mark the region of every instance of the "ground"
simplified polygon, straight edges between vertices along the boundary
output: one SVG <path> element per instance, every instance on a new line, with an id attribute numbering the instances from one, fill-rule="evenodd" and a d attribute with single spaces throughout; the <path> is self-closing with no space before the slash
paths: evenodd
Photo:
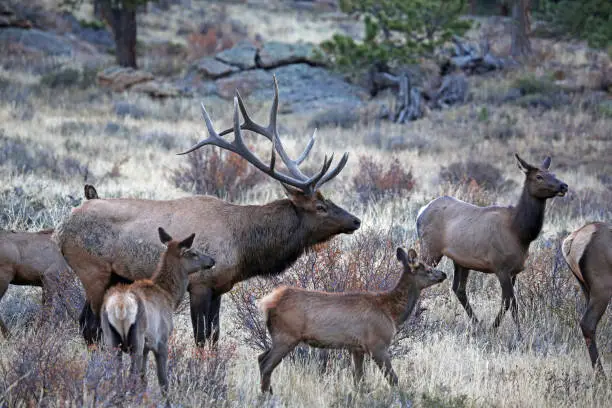
<path id="1" fill-rule="evenodd" d="M 479 204 L 512 205 L 518 198 L 524 177 L 515 163 L 514 152 L 536 165 L 550 154 L 554 173 L 569 185 L 570 194 L 549 200 L 542 234 L 531 246 L 527 267 L 517 280 L 523 339 L 518 338 L 509 314 L 496 335 L 487 330 L 499 308 L 501 296 L 497 279 L 472 271 L 467 293 L 483 325 L 473 329 L 451 289 L 452 265 L 444 260 L 441 265 L 450 279 L 425 291 L 418 319 L 411 320 L 394 363 L 400 386 L 390 389 L 374 365 L 368 362 L 365 385 L 358 391 L 352 385 L 350 366 L 344 358 L 333 359 L 324 371 L 316 361 L 285 360 L 273 374 L 274 397 L 260 397 L 256 350 L 236 312 L 242 293 L 270 288 L 271 282 L 254 280 L 237 286 L 235 296 L 225 298 L 221 308 L 222 330 L 219 351 L 195 350 L 186 305 L 177 315 L 170 362 L 170 397 L 179 406 L 391 406 L 598 407 L 612 400 L 610 381 L 595 381 L 578 323 L 584 307 L 584 299 L 560 254 L 560 239 L 589 220 L 612 220 L 612 119 L 609 93 L 586 86 L 568 89 L 554 77 L 582 78 L 593 75 L 595 63 L 609 64 L 609 56 L 580 44 L 534 39 L 534 57 L 503 72 L 469 77 L 471 96 L 465 104 L 431 112 L 423 119 L 402 126 L 373 119 L 380 103 L 389 103 L 386 96 L 366 103 L 350 127 L 320 126 L 315 149 L 305 168 L 317 168 L 325 153 L 351 153 L 346 169 L 322 191 L 340 205 L 361 218 L 363 227 L 352 236 L 339 236 L 332 242 L 345 260 L 368 238 L 381 236 L 373 258 L 382 259 L 399 246 L 417 246 L 414 220 L 420 206 L 445 193 Z M 167 199 L 194 194 L 189 188 L 180 189 L 175 181 L 188 166 L 186 157 L 175 155 L 206 134 L 197 98 L 158 100 L 131 93 L 113 94 L 91 85 L 51 88 L 40 81 L 49 70 L 32 68 L 31 60 L 14 57 L 0 67 L 0 180 L 0 228 L 33 230 L 56 226 L 82 198 L 83 183 L 93 183 L 101 196 Z M 146 394 L 126 394 L 114 383 L 109 355 L 88 352 L 74 321 L 49 324 L 38 321 L 40 290 L 13 286 L 1 301 L 0 314 L 14 334 L 10 339 L 0 339 L 0 400 L 3 406 L 28 406 L 40 400 L 47 406 L 81 405 L 93 382 L 99 405 L 129 405 L 155 406 L 160 400 L 153 368 Z M 257 11 L 268 24 L 245 19 L 244 5 L 231 3 L 223 12 L 245 24 L 247 33 L 269 39 L 320 41 L 345 21 L 287 8 Z M 364 157 L 385 166 L 396 157 L 403 172 L 411 171 L 414 187 L 410 190 L 381 182 L 382 194 L 368 201 L 357 193 L 363 174 Z M 174 4 L 167 19 L 153 12 L 143 17 L 142 41 L 187 41 L 174 36 L 188 12 Z M 298 154 L 312 131 L 314 113 L 280 115 L 283 137 L 291 154 Z M 234 202 L 261 204 L 282 196 L 282 188 L 275 182 L 264 181 L 240 192 Z M 612 377 L 612 321 L 609 309 L 598 326 L 598 343 L 605 370 Z M 217 99 L 203 100 L 218 130 L 231 125 L 232 102 Z M 471 35 L 490 35 L 500 54 L 509 51 L 502 23 L 486 20 Z M 270 104 L 252 105 L 247 106 L 257 120 L 264 121 Z M 305 261 L 297 263 L 281 281 L 305 274 Z M 264 158 L 270 147 L 262 140 L 251 137 L 250 143 Z M 533 89 L 517 99 L 505 98 L 511 89 Z M 44 68 L 67 63 L 49 58 L 38 61 Z M 391 261 L 385 269 L 394 280 L 400 268 Z M 139 115 L 118 115 L 125 108 L 138 110 Z M 448 178 L 452 163 L 463 173 Z M 308 254 L 308 259 L 323 263 L 324 255 Z M 477 163 L 493 166 L 470 173 Z"/>

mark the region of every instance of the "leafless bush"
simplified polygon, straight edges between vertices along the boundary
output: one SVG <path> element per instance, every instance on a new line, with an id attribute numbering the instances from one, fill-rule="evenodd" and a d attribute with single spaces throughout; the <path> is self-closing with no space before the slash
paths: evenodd
<path id="1" fill-rule="evenodd" d="M 21 333 L 19 341 L 12 347 L 3 347 L 3 357 L 0 361 L 0 405 L 8 407 L 37 406 L 45 407 L 54 406 L 60 401 L 68 401 L 76 405 L 82 405 L 82 380 L 85 368 L 85 358 L 77 348 L 69 346 L 76 334 L 76 326 L 65 325 L 58 329 L 52 330 L 44 323 L 33 329 L 29 329 Z"/>
<path id="2" fill-rule="evenodd" d="M 411 192 L 415 186 L 415 181 L 410 169 L 406 170 L 397 157 L 391 160 L 388 166 L 378 163 L 369 156 L 360 156 L 359 161 L 359 171 L 353 179 L 353 183 L 354 189 L 357 193 L 361 202 L 366 203 L 371 200 L 400 196 Z"/>
<path id="3" fill-rule="evenodd" d="M 489 190 L 494 190 L 502 184 L 503 180 L 501 171 L 494 166 L 485 162 L 468 161 L 466 162 L 456 162 L 451 164 L 447 167 L 443 166 L 439 174 L 440 179 L 453 184 L 469 184 L 474 182 L 484 189 Z"/>
<path id="4" fill-rule="evenodd" d="M 284 274 L 264 279 L 252 279 L 235 288 L 230 295 L 236 309 L 231 318 L 236 326 L 243 328 L 237 335 L 243 343 L 257 350 L 265 350 L 271 345 L 262 316 L 254 303 L 278 285 L 286 285 L 331 292 L 362 291 L 377 291 L 391 289 L 398 280 L 401 269 L 395 257 L 395 246 L 392 241 L 392 231 L 368 230 L 358 235 L 350 247 L 342 248 L 340 241 L 334 240 L 318 246 L 303 256 Z M 401 342 L 412 335 L 415 323 L 419 320 L 422 310 L 417 306 L 413 315 L 398 331 L 390 348 L 391 354 L 398 355 L 406 351 Z M 325 363 L 328 353 L 317 353 Z M 308 355 L 310 353 L 298 350 L 298 356 Z"/>
<path id="5" fill-rule="evenodd" d="M 18 138 L 7 137 L 4 132 L 0 130 L 0 166 L 7 164 L 18 171 L 24 173 L 29 173 L 34 172 L 38 174 L 48 173 L 54 176 L 71 176 L 80 175 L 85 176 L 88 172 L 87 166 L 82 164 L 76 159 L 70 157 L 62 158 L 52 153 L 53 150 L 47 147 L 37 146 L 32 146 L 30 142 L 26 142 Z"/>
<path id="6" fill-rule="evenodd" d="M 37 196 L 27 194 L 19 187 L 8 190 L 0 191 L 0 228 L 5 229 L 27 230 L 32 229 L 54 228 L 57 221 L 58 214 L 65 214 L 69 208 L 78 204 L 81 200 L 58 196 L 51 199 L 51 205 Z"/>
<path id="7" fill-rule="evenodd" d="M 199 149 L 187 156 L 187 164 L 174 171 L 172 178 L 176 186 L 184 190 L 198 194 L 210 194 L 230 200 L 234 200 L 247 190 L 264 180 L 263 174 L 254 168 L 246 161 L 234 153 L 228 152 L 215 148 L 209 149 Z"/>

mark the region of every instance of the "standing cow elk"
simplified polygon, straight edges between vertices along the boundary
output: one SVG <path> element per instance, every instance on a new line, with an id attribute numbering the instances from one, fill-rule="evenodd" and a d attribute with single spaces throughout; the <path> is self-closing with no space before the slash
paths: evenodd
<path id="1" fill-rule="evenodd" d="M 493 323 L 493 328 L 497 329 L 508 308 L 512 306 L 512 315 L 517 327 L 517 332 L 521 337 L 517 306 L 513 288 L 517 274 L 523 270 L 528 254 L 530 243 L 536 239 L 542 229 L 547 199 L 557 196 L 564 196 L 569 187 L 548 171 L 551 161 L 550 157 L 546 158 L 540 167 L 532 166 L 515 154 L 520 169 L 525 173 L 525 180 L 520 200 L 516 206 L 503 207 L 499 206 L 479 207 L 448 196 L 439 197 L 420 209 L 417 218 L 417 232 L 421 242 L 421 255 L 426 263 L 437 265 L 443 255 L 452 260 L 454 265 L 454 276 L 452 288 L 471 320 L 477 322 L 467 297 L 466 286 L 470 270 L 495 274 L 500 283 L 502 292 L 502 306 Z"/>
<path id="2" fill-rule="evenodd" d="M 43 288 L 43 303 L 45 310 L 49 310 L 54 297 L 57 292 L 57 287 L 61 274 L 71 270 L 56 245 L 51 239 L 52 230 L 45 230 L 37 232 L 26 232 L 0 231 L 0 301 L 10 285 L 23 285 L 38 286 Z M 9 331 L 0 319 L 0 330 L 5 337 L 9 336 Z"/>
<path id="3" fill-rule="evenodd" d="M 593 367 L 599 375 L 603 375 L 603 370 L 596 344 L 596 331 L 598 323 L 605 311 L 612 297 L 612 225 L 600 222 L 587 224 L 573 232 L 562 243 L 562 253 L 572 272 L 577 279 L 586 298 L 587 308 L 581 320 L 580 325 Z"/>
<path id="4" fill-rule="evenodd" d="M 192 229 L 196 231 L 195 247 L 215 258 L 217 266 L 212 273 L 195 274 L 190 277 L 189 290 L 192 322 L 196 343 L 201 344 L 210 337 L 216 343 L 219 333 L 219 312 L 221 296 L 237 283 L 254 276 L 279 274 L 293 264 L 306 249 L 342 233 L 352 233 L 360 227 L 360 220 L 324 197 L 318 189 L 337 176 L 346 164 L 348 157 L 346 152 L 338 165 L 330 171 L 332 158 L 325 157 L 321 170 L 312 176 L 305 175 L 299 167 L 309 153 L 314 143 L 314 135 L 301 155 L 295 161 L 288 157 L 277 131 L 278 89 L 275 79 L 275 93 L 268 126 L 264 127 L 252 121 L 239 94 L 234 99 L 234 126 L 220 134 L 234 133 L 234 140 L 230 143 L 214 130 L 210 117 L 202 105 L 202 110 L 209 137 L 189 149 L 187 153 L 206 145 L 214 145 L 237 154 L 284 186 L 288 197 L 262 205 L 237 205 L 209 196 L 196 196 L 164 201 L 139 199 L 91 199 L 75 209 L 58 229 L 56 238 L 64 255 L 81 280 L 92 309 L 91 317 L 98 316 L 104 293 L 111 283 L 111 273 L 132 280 L 150 277 L 160 256 L 156 235 L 150 231 L 149 225 L 167 225 L 171 234 Z M 273 148 L 270 164 L 266 164 L 247 148 L 242 138 L 241 129 L 250 130 L 271 140 Z M 277 152 L 290 174 L 279 172 L 275 167 Z M 239 124 L 239 109 L 242 113 L 245 123 Z M 94 327 L 98 322 L 93 319 L 87 327 Z M 88 335 L 87 341 L 95 341 L 94 335 Z"/>
<path id="5" fill-rule="evenodd" d="M 420 262 L 415 251 L 411 248 L 407 254 L 402 248 L 397 248 L 397 259 L 403 264 L 403 271 L 399 280 L 393 289 L 385 292 L 333 293 L 306 290 L 293 287 L 279 287 L 259 301 L 259 307 L 265 315 L 266 324 L 272 340 L 272 347 L 258 356 L 260 371 L 262 392 L 271 392 L 271 374 L 284 357 L 301 341 L 313 347 L 328 348 L 344 348 L 351 351 L 354 364 L 355 383 L 359 383 L 363 375 L 363 362 L 365 354 L 370 354 L 391 385 L 397 385 L 397 377 L 391 365 L 388 349 L 395 333 L 410 315 L 419 297 L 421 290 L 443 281 L 447 277 L 444 273 Z"/>
<path id="6" fill-rule="evenodd" d="M 158 381 L 163 393 L 167 393 L 167 372 L 168 342 L 173 328 L 172 315 L 180 303 L 187 289 L 189 275 L 214 266 L 214 259 L 191 248 L 196 234 L 193 234 L 181 241 L 175 241 L 163 228 L 158 227 L 159 240 L 166 245 L 166 251 L 162 254 L 151 279 L 142 279 L 128 285 L 119 284 L 108 290 L 103 301 L 101 322 L 106 345 L 118 349 L 117 359 L 121 362 L 123 352 L 131 354 L 130 375 L 140 373 L 142 381 L 146 380 L 146 368 L 148 353 L 152 350 L 156 361 Z M 117 367 L 121 371 L 121 363 Z"/>

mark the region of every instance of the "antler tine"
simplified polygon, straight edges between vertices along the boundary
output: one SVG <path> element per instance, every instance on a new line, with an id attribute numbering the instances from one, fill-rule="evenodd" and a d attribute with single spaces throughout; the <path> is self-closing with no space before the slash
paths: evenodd
<path id="1" fill-rule="evenodd" d="M 307 181 L 309 188 L 309 192 L 311 193 L 317 190 L 317 185 L 321 179 L 329 169 L 334 157 L 333 152 L 328 161 L 327 154 L 324 158 L 324 163 L 320 171 L 316 174 L 308 179 Z"/>
<path id="2" fill-rule="evenodd" d="M 315 190 L 319 189 L 322 185 L 334 178 L 340 173 L 347 163 L 349 154 L 345 152 L 337 166 L 329 173 L 324 176 L 315 186 Z"/>
<path id="3" fill-rule="evenodd" d="M 247 148 L 243 141 L 240 123 L 239 107 L 240 103 L 237 95 L 234 99 L 234 132 L 235 138 L 232 147 L 236 147 L 233 151 L 241 156 L 260 170 L 269 175 L 273 178 L 284 183 L 303 190 L 310 188 L 308 181 L 301 180 L 279 173 L 274 170 L 276 158 L 276 152 L 273 144 L 270 166 L 266 166 L 260 159 Z M 218 138 L 223 141 L 225 140 Z"/>
<path id="4" fill-rule="evenodd" d="M 315 142 L 317 129 L 316 130 L 316 127 L 310 140 L 306 147 L 302 153 L 295 161 L 297 165 L 299 165 L 305 160 L 313 146 Z"/>
<path id="5" fill-rule="evenodd" d="M 217 133 L 214 129 L 212 122 L 209 116 L 203 103 L 201 105 L 202 113 L 207 129 L 209 137 L 199 142 L 187 150 L 183 152 L 177 153 L 177 155 L 183 155 L 194 151 L 206 145 L 214 145 L 237 153 L 234 145 L 219 137 Z"/>

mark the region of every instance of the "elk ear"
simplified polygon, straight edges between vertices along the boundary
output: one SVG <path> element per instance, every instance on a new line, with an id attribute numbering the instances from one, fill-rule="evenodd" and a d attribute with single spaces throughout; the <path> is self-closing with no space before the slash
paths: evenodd
<path id="1" fill-rule="evenodd" d="M 87 200 L 95 199 L 99 198 L 98 194 L 94 186 L 90 184 L 85 184 L 84 189 L 84 195 Z"/>
<path id="2" fill-rule="evenodd" d="M 398 260 L 399 261 L 403 264 L 406 265 L 410 262 L 408 262 L 408 257 L 404 249 L 400 247 L 398 247 L 396 251 L 396 256 Z"/>
<path id="3" fill-rule="evenodd" d="M 172 239 L 172 237 L 161 227 L 159 227 L 158 230 L 160 241 L 164 244 L 171 241 Z"/>
<path id="4" fill-rule="evenodd" d="M 519 155 L 515 153 L 515 155 L 519 169 L 525 173 L 527 173 L 530 171 L 534 169 L 534 167 L 529 164 L 525 161 L 519 157 Z"/>
<path id="5" fill-rule="evenodd" d="M 191 248 L 192 245 L 195 237 L 195 233 L 192 233 L 191 235 L 182 241 L 178 244 L 179 248 L 183 248 L 187 249 Z"/>
<path id="6" fill-rule="evenodd" d="M 549 156 L 547 156 L 544 160 L 542 164 L 542 168 L 546 170 L 548 170 L 550 166 L 551 162 L 551 157 Z"/>

